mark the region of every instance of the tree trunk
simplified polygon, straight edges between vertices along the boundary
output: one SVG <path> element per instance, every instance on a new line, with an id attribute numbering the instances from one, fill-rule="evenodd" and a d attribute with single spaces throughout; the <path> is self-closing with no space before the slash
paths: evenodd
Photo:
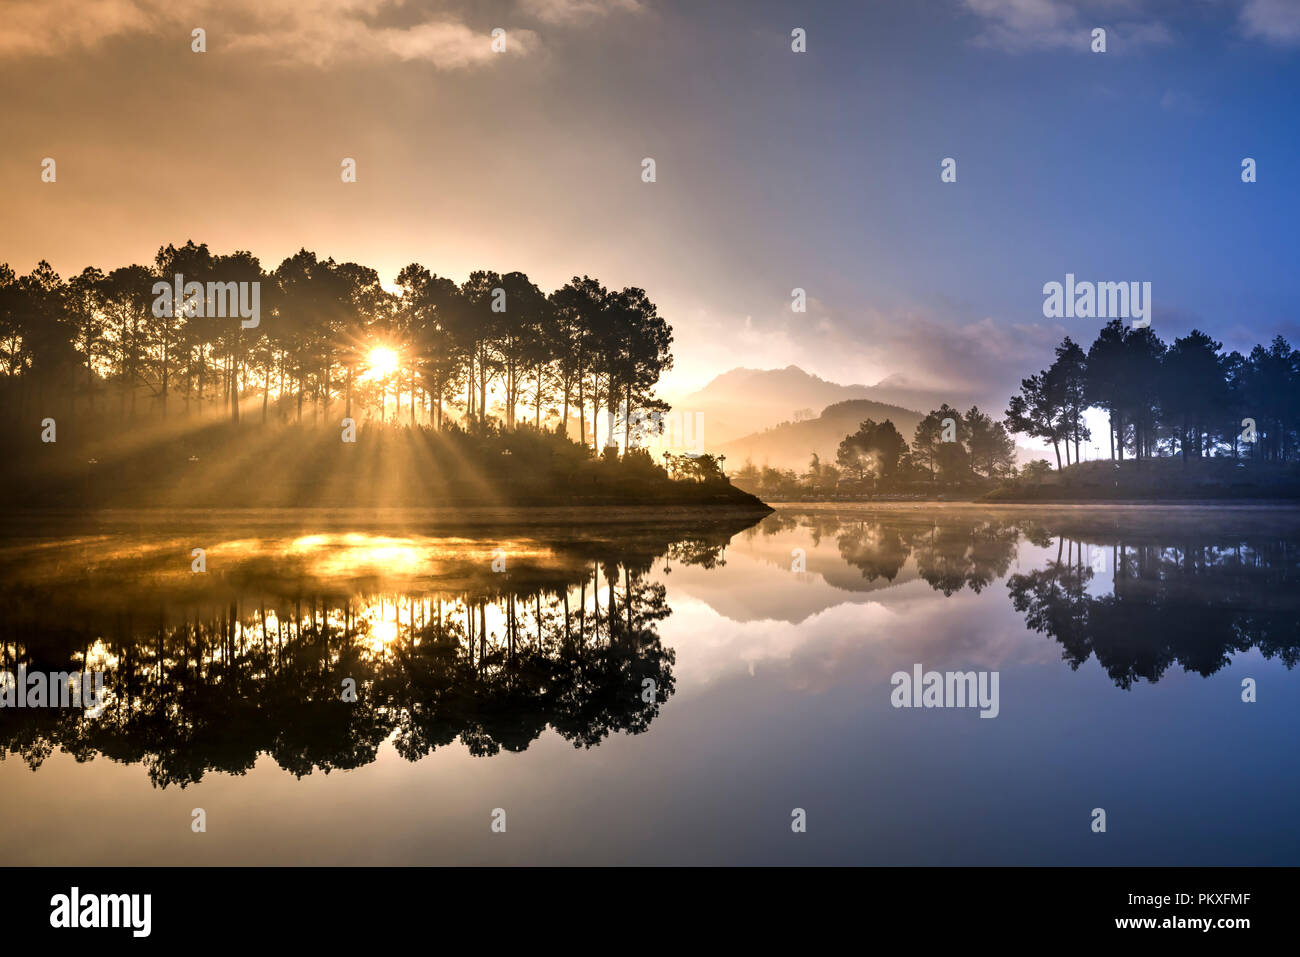
<path id="1" fill-rule="evenodd" d="M 625 386 L 624 432 L 624 455 L 631 449 L 630 425 L 631 403 L 631 384 L 630 380 Z"/>
<path id="2" fill-rule="evenodd" d="M 467 371 L 467 391 L 466 408 L 467 426 L 472 425 L 474 414 L 474 368 L 475 362 L 474 351 L 471 351 L 469 358 L 469 363 Z"/>
<path id="3" fill-rule="evenodd" d="M 569 411 L 570 383 L 566 377 L 563 383 L 563 408 L 562 423 L 561 427 L 563 436 L 567 439 L 568 435 L 567 427 Z"/>
<path id="4" fill-rule="evenodd" d="M 486 355 L 479 361 L 480 391 L 480 418 L 483 426 L 486 427 L 488 410 L 487 390 L 488 378 L 486 362 Z"/>
<path id="5" fill-rule="evenodd" d="M 165 421 L 167 417 L 167 411 L 169 360 L 169 342 L 167 336 L 164 334 L 162 361 L 161 388 L 161 405 L 162 417 Z"/>

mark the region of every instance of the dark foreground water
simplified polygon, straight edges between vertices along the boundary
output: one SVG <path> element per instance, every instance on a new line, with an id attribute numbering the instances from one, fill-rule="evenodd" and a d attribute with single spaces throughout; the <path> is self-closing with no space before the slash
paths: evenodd
<path id="1" fill-rule="evenodd" d="M 683 520 L 649 512 L 457 516 L 423 512 L 112 514 L 96 520 L 9 520 L 0 536 L 0 672 L 103 670 L 107 697 L 98 710 L 0 707 L 0 864 L 404 863 L 1300 864 L 1300 673 L 1300 512 L 1246 508 L 785 508 L 764 519 Z M 894 674 L 966 672 L 998 696 L 981 707 L 899 707 Z M 207 572 L 192 572 L 193 548 L 204 548 Z M 193 831 L 194 809 L 203 808 L 207 831 Z M 1243 702 L 1243 680 L 1253 679 L 1255 702 Z M 807 832 L 791 829 L 800 808 Z"/>

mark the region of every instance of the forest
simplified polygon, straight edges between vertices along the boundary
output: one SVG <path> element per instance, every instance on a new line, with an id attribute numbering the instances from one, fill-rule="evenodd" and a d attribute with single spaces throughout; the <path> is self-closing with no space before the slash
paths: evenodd
<path id="1" fill-rule="evenodd" d="M 192 241 L 161 247 L 150 266 L 132 264 L 106 272 L 93 266 L 64 281 L 45 260 L 24 277 L 0 263 L 0 359 L 6 374 L 5 402 L 17 416 L 95 416 L 111 427 L 129 428 L 140 419 L 207 416 L 301 422 L 307 406 L 313 419 L 364 414 L 389 422 L 475 428 L 496 419 L 509 430 L 522 420 L 555 421 L 566 434 L 573 413 L 580 441 L 596 445 L 596 416 L 604 409 L 614 421 L 664 406 L 652 393 L 662 373 L 672 367 L 672 330 L 642 288 L 609 290 L 590 277 L 577 278 L 547 296 L 521 272 L 473 271 L 461 285 L 414 262 L 399 271 L 396 292 L 385 289 L 376 270 L 353 263 L 339 263 L 302 249 L 268 272 L 249 251 L 218 254 Z M 155 283 L 171 284 L 177 275 L 194 284 L 258 283 L 266 317 L 251 328 L 239 321 L 207 315 L 195 296 L 173 302 L 170 311 L 157 315 Z"/>
<path id="2" fill-rule="evenodd" d="M 219 255 L 194 241 L 159 248 L 152 264 L 85 270 L 65 280 L 44 260 L 22 277 L 0 263 L 0 405 L 9 421 L 0 478 L 15 502 L 38 505 L 302 505 L 487 503 L 496 504 L 656 501 L 759 503 L 731 488 L 719 469 L 696 466 L 666 469 L 639 446 L 638 436 L 669 407 L 654 392 L 662 373 L 672 368 L 672 329 L 642 288 L 611 290 L 584 275 L 547 294 L 520 272 L 474 271 L 460 284 L 413 262 L 400 270 L 393 288 L 385 288 L 376 269 L 300 250 L 269 271 L 247 250 Z M 238 310 L 211 299 L 224 288 Z"/>
<path id="3" fill-rule="evenodd" d="M 1256 345 L 1247 356 L 1237 351 L 1224 354 L 1222 344 L 1198 329 L 1167 344 L 1148 328 L 1132 328 L 1115 319 L 1104 327 L 1087 351 L 1067 336 L 1056 349 L 1052 366 L 1023 380 L 1019 392 L 1010 399 L 1005 420 L 1010 431 L 1045 440 L 1054 448 L 1058 468 L 1080 462 L 1080 444 L 1092 437 L 1083 415 L 1089 407 L 1107 412 L 1110 457 L 1122 462 L 1127 454 L 1138 460 L 1175 455 L 1182 458 L 1243 457 L 1259 462 L 1286 463 L 1295 461 L 1300 421 L 1300 354 L 1280 335 L 1268 346 Z"/>

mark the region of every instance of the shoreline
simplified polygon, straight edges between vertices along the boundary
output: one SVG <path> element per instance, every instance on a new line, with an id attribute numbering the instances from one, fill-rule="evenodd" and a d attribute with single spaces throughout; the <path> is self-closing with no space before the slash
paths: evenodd
<path id="1" fill-rule="evenodd" d="M 1074 508 L 1103 510 L 1120 509 L 1178 509 L 1213 510 L 1300 511 L 1300 500 L 1292 499 L 1249 500 L 1235 499 L 1131 499 L 1085 500 L 1073 499 L 1051 500 L 1007 500 L 989 501 L 970 499 L 962 500 L 823 501 L 774 501 L 767 504 L 776 509 L 797 509 L 868 508 L 893 511 L 958 508 L 979 510 L 1020 509 L 1051 509 Z"/>
<path id="2" fill-rule="evenodd" d="M 245 507 L 169 506 L 10 509 L 0 521 L 0 527 L 12 528 L 18 525 L 80 521 L 106 525 L 165 522 L 180 525 L 255 522 L 272 526 L 399 523 L 403 525 L 453 529 L 493 526 L 570 526 L 579 518 L 584 525 L 614 526 L 761 519 L 775 510 L 767 504 L 732 503 L 713 505 L 600 505 L 541 506 L 495 505 L 461 506 L 252 506 Z"/>

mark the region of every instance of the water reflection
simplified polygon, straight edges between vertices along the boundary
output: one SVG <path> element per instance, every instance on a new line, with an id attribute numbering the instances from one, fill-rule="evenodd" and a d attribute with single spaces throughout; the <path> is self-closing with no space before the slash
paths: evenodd
<path id="1" fill-rule="evenodd" d="M 1097 572 L 1083 560 L 1085 544 L 1062 538 L 1064 553 L 1038 571 L 1011 576 L 1008 583 L 1013 604 L 1031 628 L 1049 635 L 1062 645 L 1064 658 L 1075 670 L 1093 655 L 1118 687 L 1128 688 L 1139 678 L 1155 683 L 1173 664 L 1206 677 L 1230 664 L 1232 654 L 1258 648 L 1265 658 L 1278 657 L 1291 669 L 1300 657 L 1300 621 L 1294 593 L 1299 581 L 1295 544 L 1277 540 L 1207 544 L 1114 543 L 1108 548 L 1113 573 L 1109 593 L 1094 595 L 1088 590 Z"/>
<path id="2" fill-rule="evenodd" d="M 55 708 L 0 709 L 0 743 L 36 769 L 57 746 L 82 759 L 96 754 L 145 767 L 156 786 L 197 782 L 209 771 L 246 772 L 264 752 L 293 775 L 359 767 L 373 761 L 381 744 L 391 739 L 398 753 L 413 761 L 459 739 L 474 756 L 525 750 L 548 726 L 577 747 L 592 747 L 613 732 L 642 733 L 674 692 L 673 651 L 663 646 L 655 625 L 670 614 L 663 584 L 650 579 L 651 566 L 664 554 L 679 564 L 716 568 L 725 544 L 748 520 L 626 527 L 610 537 L 556 529 L 490 538 L 349 533 L 225 538 L 206 549 L 207 573 L 192 572 L 189 545 L 195 538 L 112 534 L 12 540 L 0 552 L 0 600 L 9 610 L 0 633 L 0 668 L 15 671 L 105 670 L 107 694 L 103 712 L 92 716 Z"/>
<path id="3" fill-rule="evenodd" d="M 1074 670 L 1094 656 L 1117 686 L 1129 689 L 1137 678 L 1155 683 L 1173 664 L 1206 677 L 1229 665 L 1232 655 L 1256 648 L 1266 658 L 1278 658 L 1290 669 L 1300 658 L 1300 531 L 1293 513 L 1163 517 L 1159 511 L 1094 513 L 1035 511 L 1026 513 L 984 514 L 958 510 L 918 515 L 901 512 L 841 514 L 826 512 L 773 514 L 745 535 L 780 536 L 802 527 L 815 544 L 833 536 L 842 562 L 860 571 L 863 582 L 895 582 L 908 569 L 947 598 L 966 588 L 977 594 L 1007 573 L 1023 546 L 1056 551 L 1039 559 L 1041 567 L 1005 578 L 1012 605 L 1030 628 L 1060 642 L 1063 658 Z"/>
<path id="4" fill-rule="evenodd" d="M 55 749 L 144 767 L 157 788 L 198 782 L 211 771 L 245 773 L 263 753 L 296 776 L 368 765 L 386 741 L 411 762 L 458 741 L 476 757 L 526 749 L 549 728 L 578 748 L 591 748 L 617 732 L 646 731 L 676 691 L 675 651 L 661 640 L 657 625 L 672 613 L 666 586 L 676 567 L 709 578 L 723 574 L 728 544 L 772 542 L 772 571 L 752 586 L 787 604 L 804 579 L 787 564 L 792 543 L 812 544 L 808 568 L 838 595 L 927 584 L 937 602 L 967 592 L 1005 604 L 998 581 L 1025 627 L 1055 641 L 1073 670 L 1094 658 L 1118 688 L 1157 681 L 1174 666 L 1208 677 L 1251 648 L 1292 668 L 1300 657 L 1300 532 L 1292 515 L 1240 515 L 1172 522 L 1157 512 L 933 509 L 878 511 L 861 509 L 777 512 L 758 522 L 743 518 L 681 524 L 649 519 L 611 527 L 579 523 L 415 532 L 408 521 L 389 527 L 261 527 L 217 535 L 217 523 L 168 532 L 129 523 L 59 534 L 11 529 L 0 544 L 0 669 L 106 671 L 107 706 L 95 716 L 68 709 L 0 709 L 0 747 L 37 769 Z M 191 572 L 191 550 L 204 542 L 208 572 Z M 355 683 L 356 702 L 343 700 L 347 680 Z"/>

